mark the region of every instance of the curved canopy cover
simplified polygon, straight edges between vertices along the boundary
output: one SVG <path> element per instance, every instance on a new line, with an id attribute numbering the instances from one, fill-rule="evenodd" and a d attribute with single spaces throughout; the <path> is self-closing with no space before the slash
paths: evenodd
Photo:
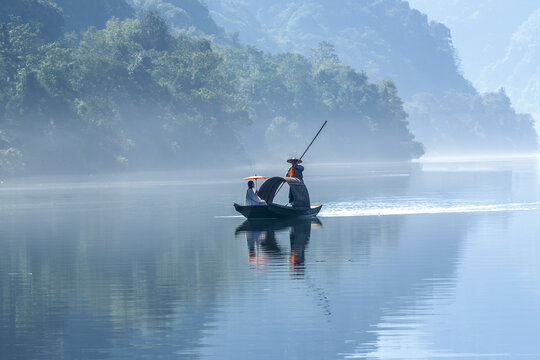
<path id="1" fill-rule="evenodd" d="M 261 186 L 258 191 L 258 196 L 268 203 L 272 203 L 279 187 L 282 183 L 287 182 L 293 194 L 294 198 L 294 207 L 310 207 L 310 200 L 308 191 L 304 183 L 296 178 L 290 177 L 272 177 L 265 181 Z"/>

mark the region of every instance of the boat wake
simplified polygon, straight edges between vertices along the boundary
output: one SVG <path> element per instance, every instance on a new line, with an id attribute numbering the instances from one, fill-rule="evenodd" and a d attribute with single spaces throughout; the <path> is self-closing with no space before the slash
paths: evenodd
<path id="1" fill-rule="evenodd" d="M 469 200 L 455 200 L 437 201 L 437 199 L 408 199 L 384 199 L 326 203 L 319 214 L 320 217 L 384 216 L 389 215 L 439 214 L 450 213 L 469 213 L 492 212 L 527 211 L 540 210 L 540 202 L 508 203 L 483 203 L 481 202 L 473 203 Z"/>

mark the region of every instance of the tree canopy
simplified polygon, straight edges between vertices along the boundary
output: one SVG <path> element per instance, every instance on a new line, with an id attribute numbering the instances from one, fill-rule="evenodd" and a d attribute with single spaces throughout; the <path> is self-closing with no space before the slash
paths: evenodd
<path id="1" fill-rule="evenodd" d="M 163 18 L 157 12 L 147 12 L 138 18 L 110 18 L 103 28 L 91 28 L 79 34 L 67 32 L 53 40 L 42 35 L 44 28 L 38 20 L 11 15 L 0 26 L 0 109 L 0 171 L 33 173 L 74 171 L 85 172 L 125 169 L 168 169 L 181 166 L 194 166 L 194 156 L 199 164 L 230 164 L 259 156 L 269 157 L 272 151 L 281 158 L 302 147 L 313 126 L 322 119 L 333 119 L 333 139 L 354 159 L 408 159 L 422 155 L 422 148 L 409 131 L 406 114 L 394 83 L 388 79 L 376 84 L 370 83 L 365 73 L 356 71 L 340 62 L 331 44 L 321 43 L 310 57 L 289 53 L 271 55 L 251 46 L 241 47 L 218 45 L 207 39 L 192 38 L 180 33 L 173 33 Z M 251 152 L 252 142 L 257 143 L 258 153 Z M 61 9 L 50 2 L 51 9 Z M 328 140 L 326 149 L 334 145 Z M 292 148 L 280 147 L 283 142 Z"/>

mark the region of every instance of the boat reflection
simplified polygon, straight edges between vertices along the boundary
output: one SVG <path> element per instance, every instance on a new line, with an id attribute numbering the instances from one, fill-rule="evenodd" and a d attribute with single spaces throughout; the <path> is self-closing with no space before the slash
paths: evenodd
<path id="1" fill-rule="evenodd" d="M 305 251 L 310 238 L 312 227 L 321 227 L 322 223 L 316 218 L 308 219 L 284 219 L 262 220 L 247 220 L 236 228 L 235 235 L 245 234 L 249 252 L 249 262 L 253 267 L 264 268 L 268 265 L 270 261 L 279 261 L 288 259 L 292 271 L 302 273 L 304 269 Z M 289 230 L 290 252 L 283 251 L 275 236 L 277 232 Z"/>

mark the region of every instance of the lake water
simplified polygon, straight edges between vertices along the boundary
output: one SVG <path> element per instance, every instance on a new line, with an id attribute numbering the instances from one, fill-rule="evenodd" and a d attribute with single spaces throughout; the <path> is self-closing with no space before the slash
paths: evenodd
<path id="1" fill-rule="evenodd" d="M 179 176 L 141 178 L 85 179 L 70 183 L 39 179 L 0 184 L 0 359 L 424 359 L 540 359 L 540 345 L 537 332 L 540 325 L 540 169 L 537 158 L 466 162 L 313 166 L 306 164 L 305 179 L 313 202 L 325 204 L 317 221 L 246 223 L 234 210 L 231 203 L 243 201 L 246 171 L 215 175 L 205 174 L 194 180 Z"/>

